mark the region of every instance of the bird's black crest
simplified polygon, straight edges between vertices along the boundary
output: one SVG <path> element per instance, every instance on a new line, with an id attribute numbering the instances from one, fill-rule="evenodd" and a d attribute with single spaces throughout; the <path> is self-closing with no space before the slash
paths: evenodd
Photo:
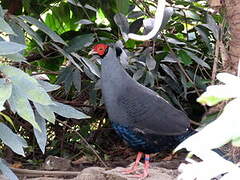
<path id="1" fill-rule="evenodd" d="M 116 54 L 118 58 L 121 54 L 122 52 L 122 49 L 118 47 L 114 48 L 116 49 Z"/>

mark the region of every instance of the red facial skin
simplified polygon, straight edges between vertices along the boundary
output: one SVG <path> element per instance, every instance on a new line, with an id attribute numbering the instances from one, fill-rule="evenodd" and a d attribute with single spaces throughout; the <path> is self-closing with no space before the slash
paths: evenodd
<path id="1" fill-rule="evenodd" d="M 94 52 L 96 52 L 99 56 L 103 56 L 106 52 L 106 50 L 109 46 L 105 44 L 98 44 L 94 46 L 92 47 L 94 48 L 92 48 Z"/>

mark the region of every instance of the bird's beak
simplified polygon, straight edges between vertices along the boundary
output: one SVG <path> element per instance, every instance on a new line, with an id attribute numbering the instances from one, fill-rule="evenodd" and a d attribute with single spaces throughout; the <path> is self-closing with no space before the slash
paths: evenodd
<path id="1" fill-rule="evenodd" d="M 87 54 L 90 55 L 96 55 L 98 53 L 93 49 Z"/>

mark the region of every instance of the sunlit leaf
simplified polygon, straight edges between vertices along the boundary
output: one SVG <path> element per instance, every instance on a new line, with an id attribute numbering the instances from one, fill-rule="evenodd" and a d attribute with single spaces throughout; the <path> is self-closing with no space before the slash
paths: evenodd
<path id="1" fill-rule="evenodd" d="M 43 105 L 36 103 L 34 103 L 34 105 L 37 111 L 41 117 L 42 117 L 48 121 L 54 124 L 55 122 L 55 115 L 51 108 L 49 106 Z"/>
<path id="2" fill-rule="evenodd" d="M 17 68 L 11 66 L 3 65 L 1 66 L 0 67 L 0 71 L 5 74 L 8 78 L 10 78 L 14 86 L 15 86 L 21 89 L 25 96 L 29 99 L 35 102 L 37 102 L 44 105 L 52 104 L 52 101 L 49 96 L 46 92 L 40 85 L 37 81 L 37 80 L 30 76 L 26 73 Z"/>
<path id="3" fill-rule="evenodd" d="M 3 17 L 0 17 L 0 32 L 3 32 L 9 34 L 15 34 L 13 30 L 12 29 L 4 19 Z"/>
<path id="4" fill-rule="evenodd" d="M 1 112 L 0 111 L 0 115 L 3 116 L 6 121 L 12 125 L 12 127 L 16 128 L 15 127 L 14 124 L 11 118 L 7 115 Z"/>
<path id="5" fill-rule="evenodd" d="M 0 105 L 3 105 L 6 100 L 10 98 L 12 91 L 12 83 L 8 81 L 10 80 L 5 79 L 0 79 Z"/>
<path id="6" fill-rule="evenodd" d="M 0 55 L 4 55 L 13 54 L 18 52 L 26 48 L 26 46 L 24 45 L 13 42 L 1 41 L 0 42 Z"/>
<path id="7" fill-rule="evenodd" d="M 47 134 L 46 123 L 45 119 L 43 119 L 36 111 L 35 114 L 36 121 L 38 124 L 41 130 L 40 132 L 39 130 L 34 128 L 34 134 L 36 138 L 38 144 L 43 154 L 45 153 L 45 149 L 47 141 Z"/>
<path id="8" fill-rule="evenodd" d="M 64 117 L 69 118 L 81 119 L 90 118 L 90 117 L 79 111 L 68 105 L 63 104 L 58 102 L 53 102 L 56 104 L 54 105 L 50 105 L 50 106 L 52 110 L 53 111 L 58 114 Z"/>
<path id="9" fill-rule="evenodd" d="M 174 73 L 169 67 L 164 64 L 160 64 L 160 65 L 165 72 L 175 81 L 177 81 L 177 79 Z"/>
<path id="10" fill-rule="evenodd" d="M 26 61 L 26 59 L 22 54 L 18 53 L 14 54 L 3 55 L 3 56 L 15 62 L 21 62 Z"/>
<path id="11" fill-rule="evenodd" d="M 44 88 L 46 92 L 51 92 L 56 90 L 60 88 L 61 86 L 49 83 L 49 82 L 41 80 L 37 80 L 40 85 Z"/>
<path id="12" fill-rule="evenodd" d="M 13 86 L 12 94 L 10 98 L 8 100 L 11 110 L 12 109 L 18 113 L 18 115 L 27 121 L 32 124 L 32 126 L 38 129 L 39 129 L 39 127 L 35 120 L 35 119 L 32 107 L 31 107 L 30 103 L 25 95 L 19 87 L 17 87 Z"/>
<path id="13" fill-rule="evenodd" d="M 22 148 L 26 147 L 25 144 L 20 141 L 17 134 L 13 133 L 11 129 L 3 123 L 0 123 L 0 132 L 4 132 L 5 133 L 0 133 L 0 138 L 3 142 L 5 144 L 11 148 L 14 152 L 20 155 L 24 156 L 24 149 Z"/>

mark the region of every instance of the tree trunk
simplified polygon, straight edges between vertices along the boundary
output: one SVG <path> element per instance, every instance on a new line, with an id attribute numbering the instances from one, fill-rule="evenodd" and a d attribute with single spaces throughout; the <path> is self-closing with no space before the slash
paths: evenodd
<path id="1" fill-rule="evenodd" d="M 225 65 L 226 65 L 224 70 L 228 72 L 233 74 L 237 74 L 238 69 L 238 65 L 240 58 L 240 0 L 225 0 L 226 11 L 226 15 L 230 29 L 231 39 L 229 43 L 229 48 L 228 55 L 229 59 L 227 61 Z"/>

